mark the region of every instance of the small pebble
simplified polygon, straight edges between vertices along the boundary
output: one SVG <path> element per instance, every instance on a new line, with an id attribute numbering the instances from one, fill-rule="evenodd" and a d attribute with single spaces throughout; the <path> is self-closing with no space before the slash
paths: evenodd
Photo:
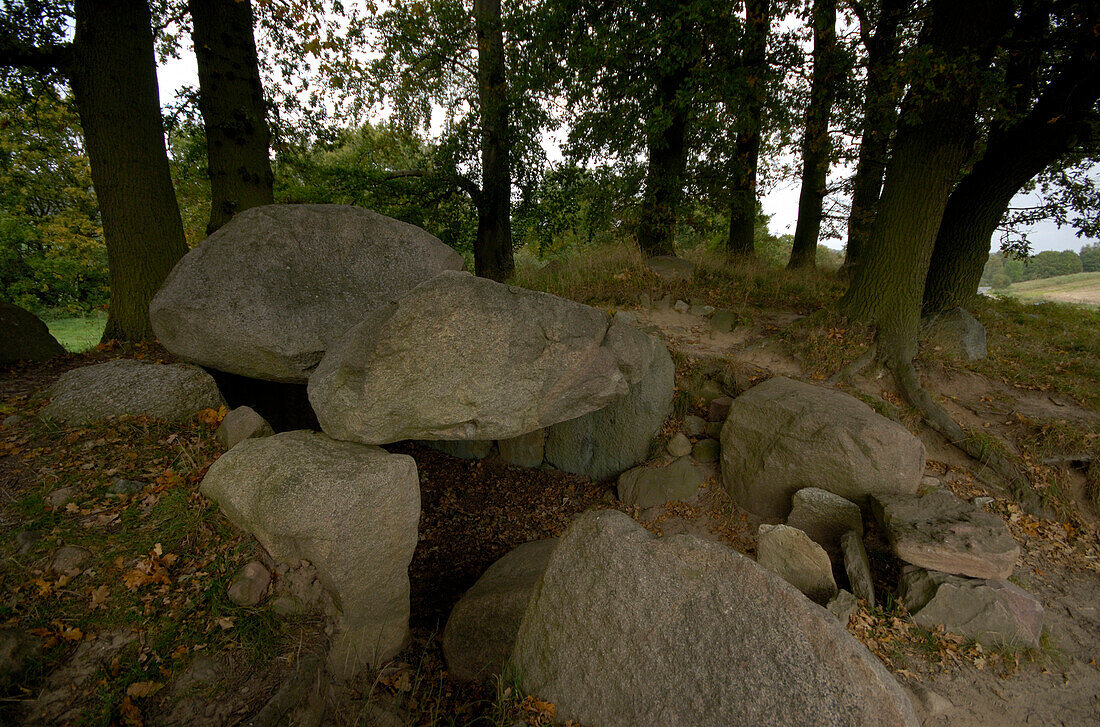
<path id="1" fill-rule="evenodd" d="M 51 562 L 50 569 L 56 573 L 64 574 L 82 571 L 92 556 L 91 552 L 81 547 L 65 545 L 57 549 Z"/>
<path id="2" fill-rule="evenodd" d="M 668 452 L 675 457 L 681 457 L 691 453 L 692 449 L 691 441 L 682 433 L 676 433 L 669 441 L 667 445 Z"/>
<path id="3" fill-rule="evenodd" d="M 706 421 L 700 417 L 688 414 L 684 418 L 684 432 L 690 437 L 694 437 L 702 435 L 706 429 Z"/>
<path id="4" fill-rule="evenodd" d="M 69 502 L 76 496 L 77 492 L 76 487 L 64 487 L 53 491 L 48 495 L 47 499 L 50 505 L 55 509 L 61 508 Z"/>

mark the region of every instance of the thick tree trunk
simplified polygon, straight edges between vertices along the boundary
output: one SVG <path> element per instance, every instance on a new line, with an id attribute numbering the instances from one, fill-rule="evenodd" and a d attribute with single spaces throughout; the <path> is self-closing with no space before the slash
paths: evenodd
<path id="1" fill-rule="evenodd" d="M 767 63 L 766 52 L 768 35 L 770 30 L 770 0 L 746 0 L 746 27 L 742 54 L 745 71 L 745 84 L 744 97 L 738 122 L 738 131 L 735 145 L 736 171 L 730 190 L 730 223 L 727 249 L 732 255 L 755 256 L 755 229 L 757 217 L 757 174 L 762 133 L 762 121 L 766 90 Z"/>
<path id="2" fill-rule="evenodd" d="M 858 264 L 870 232 L 876 206 L 881 190 L 888 158 L 890 138 L 897 124 L 897 106 L 902 86 L 895 77 L 899 58 L 899 42 L 898 31 L 907 0 L 884 0 L 880 8 L 873 36 L 867 39 L 867 74 L 862 135 L 856 171 L 854 177 L 845 258 L 841 269 L 849 275 Z"/>
<path id="3" fill-rule="evenodd" d="M 934 313 L 968 305 L 974 300 L 996 228 L 1003 218 L 1012 199 L 1027 182 L 1072 149 L 1088 142 L 1093 134 L 1093 110 L 1100 95 L 1100 69 L 1093 59 L 1100 53 L 1100 40 L 1088 34 L 1083 46 L 1058 72 L 1027 115 L 1009 127 L 1000 127 L 991 135 L 983 156 L 951 194 L 936 239 L 923 295 L 924 313 Z"/>
<path id="4" fill-rule="evenodd" d="M 660 132 L 651 135 L 648 147 L 649 156 L 643 203 L 637 236 L 640 249 L 645 256 L 674 255 L 673 241 L 678 211 L 682 201 L 687 147 L 687 110 L 673 107 L 668 125 Z"/>
<path id="5" fill-rule="evenodd" d="M 111 295 L 104 339 L 144 340 L 153 338 L 147 307 L 172 267 L 186 252 L 184 233 L 169 171 L 159 101 L 149 8 L 146 0 L 77 0 L 75 7 L 75 34 L 70 77 L 80 116 L 108 253 Z"/>
<path id="6" fill-rule="evenodd" d="M 909 366 L 916 352 L 922 293 L 933 245 L 954 182 L 971 149 L 980 90 L 980 74 L 988 65 L 994 44 L 1011 20 L 1012 0 L 983 0 L 957 4 L 956 0 L 932 0 L 932 13 L 920 40 L 929 46 L 931 73 L 911 88 L 902 106 L 898 132 L 863 264 L 857 270 L 842 305 L 851 318 L 877 323 L 878 356 L 893 368 Z"/>
<path id="7" fill-rule="evenodd" d="M 195 49 L 200 84 L 199 107 L 203 118 L 207 142 L 209 175 L 211 182 L 211 213 L 206 234 L 215 231 L 244 209 L 273 203 L 273 176 L 269 155 L 270 137 L 253 33 L 253 18 L 250 0 L 188 0 L 193 26 L 192 37 Z"/>
<path id="8" fill-rule="evenodd" d="M 511 187 L 509 121 L 501 8 L 501 0 L 474 0 L 474 12 L 478 38 L 478 83 L 481 123 L 482 188 L 478 206 L 478 230 L 475 245 L 475 270 L 477 275 L 499 281 L 509 278 L 514 272 L 514 266 L 510 220 Z"/>
<path id="9" fill-rule="evenodd" d="M 802 146 L 803 161 L 802 180 L 793 246 L 788 268 L 813 268 L 816 264 L 816 253 L 822 217 L 822 207 L 826 189 L 831 150 L 828 128 L 835 92 L 838 67 L 836 43 L 836 0 L 814 0 L 813 11 L 814 46 L 813 51 L 813 73 L 810 99 L 805 116 L 805 130 Z"/>

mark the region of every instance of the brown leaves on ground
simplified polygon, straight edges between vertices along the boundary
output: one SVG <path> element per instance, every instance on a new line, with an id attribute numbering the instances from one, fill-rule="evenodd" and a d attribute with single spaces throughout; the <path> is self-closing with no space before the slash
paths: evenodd
<path id="1" fill-rule="evenodd" d="M 123 582 L 127 589 L 135 590 L 144 586 L 157 584 L 170 585 L 169 569 L 178 559 L 178 554 L 164 554 L 161 544 L 157 543 L 147 556 L 139 560 L 132 569 L 124 575 Z"/>

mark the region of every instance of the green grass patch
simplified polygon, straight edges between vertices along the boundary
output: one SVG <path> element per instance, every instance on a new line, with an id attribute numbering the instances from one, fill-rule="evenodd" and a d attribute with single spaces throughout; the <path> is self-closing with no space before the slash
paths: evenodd
<path id="1" fill-rule="evenodd" d="M 1025 302 L 1045 301 L 1092 307 L 1100 307 L 1100 272 L 1087 272 L 1028 281 L 1013 284 L 1006 291 L 997 291 L 1002 295 L 1007 295 Z"/>
<path id="2" fill-rule="evenodd" d="M 101 312 L 89 316 L 81 317 L 63 318 L 47 321 L 47 325 L 51 333 L 67 351 L 74 353 L 80 353 L 94 348 L 99 342 L 106 326 L 107 316 Z"/>

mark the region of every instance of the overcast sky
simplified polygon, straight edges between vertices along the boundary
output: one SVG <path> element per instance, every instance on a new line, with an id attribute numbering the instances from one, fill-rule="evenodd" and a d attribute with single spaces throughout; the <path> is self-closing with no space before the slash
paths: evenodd
<path id="1" fill-rule="evenodd" d="M 771 232 L 776 235 L 793 234 L 797 216 L 799 185 L 796 180 L 773 190 L 763 198 L 762 205 L 765 213 L 771 215 L 770 224 Z M 158 70 L 161 104 L 165 106 L 173 101 L 177 90 L 185 86 L 198 86 L 194 55 L 189 49 L 183 48 L 180 59 L 168 59 Z M 1087 238 L 1077 238 L 1071 228 L 1059 228 L 1051 223 L 1043 223 L 1032 227 L 1028 235 L 1034 252 L 1049 250 L 1077 250 L 1083 245 L 1094 241 Z M 842 247 L 842 240 L 824 240 L 823 244 L 838 249 Z M 1014 206 L 1025 206 L 1028 198 L 1021 196 L 1014 200 Z M 556 149 L 549 149 L 551 157 L 555 156 Z"/>

